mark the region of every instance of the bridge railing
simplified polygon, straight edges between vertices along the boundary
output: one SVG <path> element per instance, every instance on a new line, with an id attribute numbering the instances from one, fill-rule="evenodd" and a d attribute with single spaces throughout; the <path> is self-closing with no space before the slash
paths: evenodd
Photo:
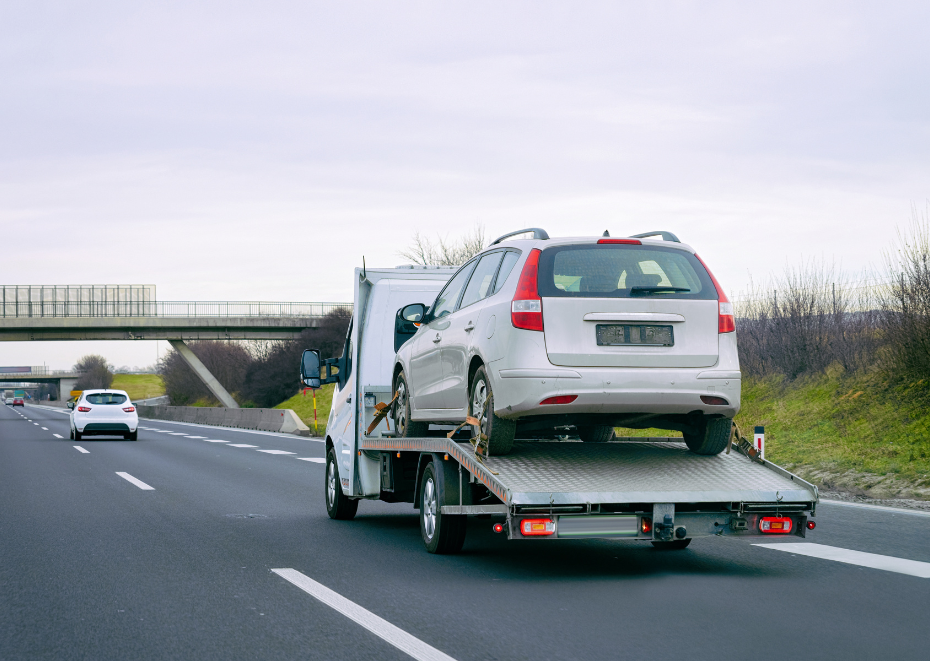
<path id="1" fill-rule="evenodd" d="M 337 309 L 352 310 L 352 303 L 316 302 L 212 301 L 131 301 L 124 300 L 100 301 L 25 300 L 0 302 L 0 318 L 45 317 L 300 317 L 322 317 Z"/>
<path id="2" fill-rule="evenodd" d="M 54 370 L 44 366 L 30 366 L 22 367 L 0 366 L 0 377 L 21 377 L 24 381 L 28 381 L 29 376 L 53 377 L 58 376 L 74 376 L 82 374 L 84 372 L 76 372 L 72 370 Z"/>

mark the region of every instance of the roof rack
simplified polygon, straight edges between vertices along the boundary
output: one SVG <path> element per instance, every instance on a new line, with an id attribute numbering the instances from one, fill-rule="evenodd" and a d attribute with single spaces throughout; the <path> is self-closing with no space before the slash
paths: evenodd
<path id="1" fill-rule="evenodd" d="M 661 236 L 662 240 L 680 243 L 681 242 L 676 235 L 670 232 L 666 231 L 655 231 L 634 235 L 629 238 L 646 238 L 656 236 Z"/>
<path id="2" fill-rule="evenodd" d="M 548 234 L 545 230 L 538 228 L 528 228 L 522 230 L 511 232 L 500 237 L 494 240 L 490 245 L 495 245 L 510 237 L 531 232 L 533 233 L 533 239 L 543 240 L 547 240 L 550 238 Z"/>

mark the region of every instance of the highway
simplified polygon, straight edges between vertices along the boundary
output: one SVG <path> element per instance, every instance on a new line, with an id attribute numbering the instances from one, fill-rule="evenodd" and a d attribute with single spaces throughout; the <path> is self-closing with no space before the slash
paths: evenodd
<path id="1" fill-rule="evenodd" d="M 354 522 L 329 520 L 323 504 L 323 443 L 308 438 L 144 420 L 137 442 L 101 437 L 69 441 L 67 412 L 32 406 L 0 406 L 0 659 L 458 659 L 927 659 L 930 651 L 930 515 L 824 503 L 817 508 L 817 528 L 804 539 L 697 539 L 684 551 L 657 551 L 647 544 L 625 541 L 517 542 L 492 533 L 490 519 L 472 519 L 462 555 L 433 557 L 422 548 L 415 509 L 405 504 L 363 502 Z M 819 544 L 783 550 L 755 544 Z"/>

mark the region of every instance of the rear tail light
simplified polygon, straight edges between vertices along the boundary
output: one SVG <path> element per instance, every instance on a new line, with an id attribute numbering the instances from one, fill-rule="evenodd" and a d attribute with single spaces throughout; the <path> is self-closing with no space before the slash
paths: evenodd
<path id="1" fill-rule="evenodd" d="M 715 288 L 718 296 L 718 333 L 721 334 L 735 331 L 735 318 L 733 308 L 722 288 L 710 270 L 696 253 L 695 257 L 703 265 Z"/>
<path id="2" fill-rule="evenodd" d="M 516 328 L 537 331 L 543 331 L 542 301 L 538 293 L 537 281 L 538 275 L 538 262 L 541 250 L 537 249 L 531 250 L 523 267 L 512 303 L 512 325 Z"/>
<path id="3" fill-rule="evenodd" d="M 814 530 L 817 524 L 813 521 L 808 521 L 806 525 L 807 529 L 810 530 Z"/>
<path id="4" fill-rule="evenodd" d="M 91 407 L 79 406 L 78 409 L 79 412 L 89 412 L 91 411 Z"/>
<path id="5" fill-rule="evenodd" d="M 700 398 L 703 403 L 709 405 L 727 405 L 730 403 L 723 398 L 714 396 L 701 395 Z"/>
<path id="6" fill-rule="evenodd" d="M 503 532 L 504 528 L 503 524 L 499 523 L 495 523 L 492 528 L 493 532 L 498 533 L 499 533 Z"/>
<path id="7" fill-rule="evenodd" d="M 550 397 L 540 402 L 540 406 L 541 405 L 568 404 L 573 402 L 577 399 L 577 395 L 562 395 L 560 396 L 556 396 Z"/>
<path id="8" fill-rule="evenodd" d="M 759 528 L 761 533 L 774 534 L 780 534 L 791 533 L 793 526 L 792 518 L 787 517 L 763 517 L 760 521 Z"/>
<path id="9" fill-rule="evenodd" d="M 523 536 L 547 536 L 555 533 L 556 526 L 554 521 L 550 519 L 525 519 L 521 521 L 520 529 Z"/>
<path id="10" fill-rule="evenodd" d="M 129 407 L 124 407 L 122 410 L 125 412 L 130 413 L 135 411 L 135 407 L 131 406 Z"/>
<path id="11" fill-rule="evenodd" d="M 617 244 L 638 245 L 642 245 L 641 241 L 637 239 L 611 238 L 606 238 L 598 240 L 598 244 Z"/>
<path id="12" fill-rule="evenodd" d="M 640 529 L 642 534 L 651 534 L 653 528 L 653 524 L 652 519 L 647 517 L 642 517 L 640 525 Z"/>

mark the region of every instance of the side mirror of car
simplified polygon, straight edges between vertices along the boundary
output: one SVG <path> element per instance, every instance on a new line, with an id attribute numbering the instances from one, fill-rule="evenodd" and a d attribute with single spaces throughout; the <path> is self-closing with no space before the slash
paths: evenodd
<path id="1" fill-rule="evenodd" d="M 424 304 L 418 303 L 408 305 L 398 310 L 395 319 L 395 323 L 394 344 L 395 352 L 408 340 L 415 334 L 422 323 L 425 323 L 427 308 Z"/>
<path id="2" fill-rule="evenodd" d="M 300 368 L 300 381 L 307 387 L 317 389 L 321 387 L 321 360 L 320 351 L 310 349 L 304 351 L 302 356 Z"/>
<path id="3" fill-rule="evenodd" d="M 72 409 L 74 408 L 74 402 L 67 402 L 67 408 Z"/>

